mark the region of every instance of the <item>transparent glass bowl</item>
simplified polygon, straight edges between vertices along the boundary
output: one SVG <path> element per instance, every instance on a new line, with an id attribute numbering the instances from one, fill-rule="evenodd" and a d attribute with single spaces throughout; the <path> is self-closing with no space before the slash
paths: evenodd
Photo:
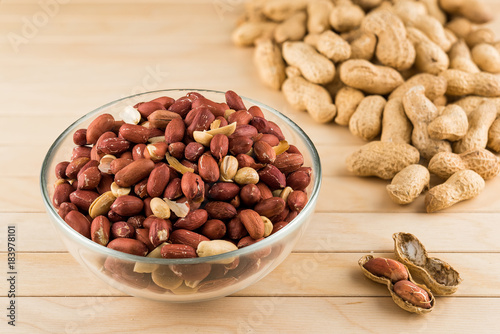
<path id="1" fill-rule="evenodd" d="M 208 98 L 217 102 L 225 102 L 224 92 L 195 89 L 170 89 L 143 93 L 123 98 L 109 103 L 83 116 L 66 129 L 54 142 L 47 153 L 42 166 L 40 180 L 42 196 L 50 219 L 60 234 L 68 250 L 75 259 L 101 279 L 113 287 L 129 295 L 162 301 L 175 302 L 189 302 L 210 300 L 234 293 L 256 282 L 268 274 L 287 257 L 302 234 L 315 209 L 321 182 L 321 169 L 319 156 L 309 137 L 291 120 L 277 111 L 252 99 L 242 98 L 248 108 L 254 104 L 260 107 L 268 120 L 276 122 L 280 127 L 287 141 L 299 148 L 304 157 L 304 166 L 310 166 L 313 170 L 311 182 L 307 190 L 309 200 L 306 206 L 294 220 L 276 233 L 255 244 L 232 252 L 210 257 L 183 259 L 163 259 L 142 257 L 119 252 L 100 245 L 86 238 L 71 228 L 58 214 L 52 204 L 53 186 L 56 179 L 54 171 L 57 162 L 69 160 L 74 145 L 72 137 L 75 130 L 87 127 L 96 116 L 105 113 L 110 113 L 118 119 L 118 115 L 124 107 L 166 95 L 176 99 L 190 92 L 198 92 Z M 200 277 L 205 277 L 200 283 Z"/>

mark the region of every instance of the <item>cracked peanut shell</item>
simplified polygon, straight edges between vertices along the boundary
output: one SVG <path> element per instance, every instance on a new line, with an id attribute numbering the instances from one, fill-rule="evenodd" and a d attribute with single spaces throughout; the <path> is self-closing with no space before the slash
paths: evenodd
<path id="1" fill-rule="evenodd" d="M 408 267 L 413 276 L 422 281 L 434 292 L 439 295 L 449 295 L 455 293 L 462 279 L 457 271 L 447 263 L 437 258 L 429 257 L 424 246 L 413 234 L 400 232 L 393 234 L 395 246 L 395 254 L 398 260 Z"/>
<path id="2" fill-rule="evenodd" d="M 378 283 L 382 284 L 386 284 L 389 291 L 393 300 L 398 306 L 406 311 L 418 314 L 424 314 L 430 312 L 434 309 L 435 305 L 435 300 L 434 296 L 428 287 L 424 285 L 416 283 L 412 278 L 412 277 L 406 266 L 405 267 L 408 272 L 408 281 L 409 281 L 418 287 L 426 291 L 429 297 L 430 308 L 425 308 L 414 305 L 400 297 L 394 290 L 394 284 L 398 282 L 392 282 L 389 278 L 377 276 L 373 274 L 364 267 L 364 264 L 374 258 L 372 255 L 365 255 L 359 259 L 358 263 L 364 275 L 371 280 Z"/>

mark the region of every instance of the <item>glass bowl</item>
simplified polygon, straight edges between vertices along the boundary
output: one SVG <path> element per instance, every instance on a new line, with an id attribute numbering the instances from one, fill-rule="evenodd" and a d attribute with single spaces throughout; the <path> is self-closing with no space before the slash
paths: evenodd
<path id="1" fill-rule="evenodd" d="M 96 116 L 105 113 L 110 113 L 118 119 L 118 115 L 125 107 L 166 95 L 176 99 L 190 92 L 197 92 L 214 101 L 225 102 L 224 92 L 196 89 L 169 89 L 143 93 L 123 98 L 109 103 L 83 116 L 62 132 L 48 150 L 41 169 L 40 181 L 43 200 L 50 218 L 72 256 L 98 277 L 113 287 L 129 295 L 167 302 L 189 302 L 210 300 L 232 294 L 256 282 L 268 274 L 287 257 L 302 234 L 315 209 L 321 182 L 321 169 L 319 156 L 311 140 L 293 121 L 274 109 L 254 100 L 242 97 L 247 107 L 254 105 L 259 106 L 265 114 L 266 119 L 273 121 L 280 126 L 287 141 L 299 148 L 304 157 L 304 165 L 312 168 L 311 183 L 306 190 L 309 198 L 307 204 L 294 220 L 277 232 L 254 244 L 228 253 L 207 257 L 183 259 L 169 259 L 142 257 L 120 252 L 100 245 L 76 232 L 61 218 L 52 204 L 53 185 L 56 180 L 54 170 L 57 162 L 69 160 L 74 145 L 72 137 L 75 130 L 87 127 Z"/>

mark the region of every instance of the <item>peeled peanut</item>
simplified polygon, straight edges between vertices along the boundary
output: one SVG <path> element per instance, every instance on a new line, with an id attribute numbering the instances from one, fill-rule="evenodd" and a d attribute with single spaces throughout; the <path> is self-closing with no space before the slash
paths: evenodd
<path id="1" fill-rule="evenodd" d="M 366 270 L 377 276 L 385 277 L 389 279 L 394 283 L 401 280 L 408 280 L 408 272 L 404 265 L 397 261 L 391 259 L 385 258 L 373 258 L 367 262 L 363 265 Z"/>
<path id="2" fill-rule="evenodd" d="M 428 309 L 432 307 L 431 300 L 428 293 L 423 289 L 419 287 L 413 283 L 407 280 L 402 280 L 395 283 L 393 289 L 395 293 L 405 301 L 415 306 L 423 308 Z"/>

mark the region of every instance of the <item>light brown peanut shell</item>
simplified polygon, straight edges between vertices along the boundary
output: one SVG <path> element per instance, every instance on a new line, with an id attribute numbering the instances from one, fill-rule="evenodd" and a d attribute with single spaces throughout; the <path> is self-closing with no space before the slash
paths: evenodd
<path id="1" fill-rule="evenodd" d="M 281 86 L 286 78 L 284 61 L 282 57 L 280 48 L 270 39 L 259 39 L 255 44 L 254 57 L 253 59 L 260 79 L 265 85 L 275 90 L 279 90 Z"/>
<path id="2" fill-rule="evenodd" d="M 395 175 L 390 185 L 386 187 L 389 196 L 395 203 L 403 205 L 411 203 L 427 188 L 429 188 L 430 174 L 428 170 L 424 166 L 417 164 L 413 164 L 408 166 Z"/>
<path id="3" fill-rule="evenodd" d="M 342 87 L 338 92 L 335 97 L 335 104 L 337 108 L 337 115 L 335 119 L 336 123 L 343 126 L 349 126 L 349 121 L 352 115 L 356 110 L 357 106 L 358 106 L 365 96 L 360 90 L 350 87 Z"/>
<path id="4" fill-rule="evenodd" d="M 413 42 L 416 52 L 415 67 L 421 72 L 437 75 L 449 68 L 449 59 L 447 54 L 440 46 L 430 39 L 424 33 L 417 29 L 409 27 L 407 30 L 409 40 Z"/>
<path id="5" fill-rule="evenodd" d="M 307 16 L 305 12 L 297 12 L 278 25 L 274 31 L 274 38 L 277 43 L 282 43 L 286 41 L 297 41 L 303 39 L 306 33 L 306 26 Z"/>
<path id="6" fill-rule="evenodd" d="M 453 103 L 461 107 L 466 113 L 468 117 L 474 110 L 475 110 L 485 101 L 491 100 L 490 101 L 494 102 L 497 109 L 497 116 L 500 116 L 500 98 L 491 98 L 476 96 L 467 96 Z"/>
<path id="7" fill-rule="evenodd" d="M 458 290 L 458 286 L 462 281 L 462 279 L 457 271 L 447 263 L 437 258 L 429 257 L 427 252 L 424 246 L 413 234 L 400 232 L 393 234 L 394 244 L 394 251 L 397 259 L 408 267 L 413 277 L 420 280 L 435 293 L 439 295 L 449 295 L 454 293 Z"/>
<path id="8" fill-rule="evenodd" d="M 495 41 L 496 37 L 494 31 L 489 28 L 484 27 L 482 28 L 473 29 L 465 38 L 465 40 L 467 44 L 471 49 L 475 46 L 479 44 L 484 43 L 493 44 Z"/>
<path id="9" fill-rule="evenodd" d="M 276 28 L 277 24 L 273 22 L 249 21 L 242 24 L 233 31 L 232 38 L 233 43 L 238 46 L 250 46 L 254 45 L 255 41 L 263 37 L 271 37 L 275 28 Z"/>
<path id="10" fill-rule="evenodd" d="M 394 68 L 400 71 L 409 69 L 414 63 L 416 54 L 414 46 L 407 37 L 405 26 L 400 18 L 389 10 L 382 9 L 369 13 L 363 22 L 363 27 L 364 31 L 370 32 L 376 35 L 378 39 L 375 53 L 378 60 L 383 64 Z"/>
<path id="11" fill-rule="evenodd" d="M 449 152 L 442 152 L 435 155 L 430 161 L 428 167 L 431 173 L 443 179 L 447 179 L 457 172 L 463 170 L 470 169 L 477 173 L 485 180 L 491 179 L 497 176 L 500 172 L 500 159 L 491 152 L 485 149 L 474 149 L 460 154 L 457 154 Z"/>
<path id="12" fill-rule="evenodd" d="M 336 108 L 332 101 L 331 97 L 327 90 L 321 86 L 309 82 L 301 77 L 293 77 L 285 80 L 282 87 L 283 94 L 288 102 L 296 109 L 303 110 L 307 110 L 314 120 L 320 123 L 325 123 L 330 121 L 336 116 Z"/>
<path id="13" fill-rule="evenodd" d="M 450 68 L 459 70 L 470 73 L 477 73 L 481 71 L 473 60 L 471 53 L 469 48 L 463 39 L 456 41 L 452 47 L 449 52 L 450 64 Z"/>
<path id="14" fill-rule="evenodd" d="M 447 94 L 453 96 L 476 95 L 487 97 L 496 97 L 500 96 L 500 77 L 493 74 L 484 72 L 476 73 L 469 73 L 459 70 L 449 69 L 439 74 L 447 80 Z"/>
<path id="15" fill-rule="evenodd" d="M 317 42 L 315 46 L 319 52 L 325 56 L 330 59 L 335 63 L 339 62 L 344 61 L 350 58 L 351 54 L 351 48 L 349 44 L 341 37 L 334 32 L 330 30 L 328 30 L 319 35 L 316 42 Z"/>
<path id="16" fill-rule="evenodd" d="M 296 12 L 301 10 L 305 10 L 309 1 L 307 0 L 297 0 L 293 1 L 285 0 L 268 0 L 263 4 L 262 11 L 265 16 L 273 21 L 280 22 L 286 19 L 291 16 Z"/>
<path id="17" fill-rule="evenodd" d="M 440 6 L 445 12 L 459 16 L 463 16 L 473 22 L 478 23 L 487 23 L 493 19 L 492 12 L 484 2 L 479 0 L 440 0 Z"/>
<path id="18" fill-rule="evenodd" d="M 351 59 L 359 59 L 370 60 L 374 57 L 377 41 L 377 39 L 375 35 L 369 32 L 360 29 L 349 32 L 342 34 L 342 38 L 346 40 L 350 44 L 351 50 Z"/>
<path id="19" fill-rule="evenodd" d="M 413 124 L 412 141 L 412 145 L 418 149 L 422 157 L 429 160 L 436 154 L 443 151 L 447 152 L 451 152 L 451 147 L 449 142 L 440 140 L 435 140 L 430 138 L 427 128 L 428 124 L 434 120 L 438 115 L 438 110 L 434 104 L 424 96 L 425 88 L 422 86 L 415 86 L 406 93 L 403 98 L 403 103 L 406 114 L 412 123 Z"/>
<path id="20" fill-rule="evenodd" d="M 381 95 L 372 95 L 364 98 L 360 103 L 350 119 L 349 124 L 349 128 L 352 134 L 361 138 L 367 141 L 370 141 L 380 134 L 381 128 L 382 115 L 386 102 L 386 101 Z"/>
<path id="21" fill-rule="evenodd" d="M 321 84 L 325 84 L 330 82 L 334 79 L 335 73 L 335 68 L 333 63 L 327 58 L 319 53 L 310 45 L 303 42 L 284 42 L 282 50 L 283 56 L 286 62 L 290 65 L 299 68 L 303 76 L 312 83 Z"/>
<path id="22" fill-rule="evenodd" d="M 344 1 L 342 2 L 338 2 L 330 12 L 330 24 L 333 28 L 335 30 L 339 32 L 351 31 L 351 30 L 359 28 L 365 16 L 364 11 L 358 6 L 350 2 Z"/>
<path id="23" fill-rule="evenodd" d="M 400 142 L 410 144 L 411 140 L 412 126 L 405 113 L 401 97 L 390 99 L 386 104 L 383 113 L 381 139 L 381 141 L 392 142 Z"/>
<path id="24" fill-rule="evenodd" d="M 396 98 L 402 98 L 406 93 L 410 89 L 415 86 L 424 86 L 425 90 L 425 94 L 427 98 L 433 101 L 441 97 L 446 93 L 447 87 L 447 82 L 445 78 L 438 76 L 426 73 L 421 73 L 413 76 L 398 87 L 389 95 L 389 100 Z"/>
<path id="25" fill-rule="evenodd" d="M 339 69 L 342 82 L 348 86 L 361 90 L 369 94 L 385 95 L 390 93 L 404 82 L 403 78 L 399 72 L 390 67 L 375 65 L 365 60 L 357 59 L 353 60 L 351 59 L 342 64 Z"/>
<path id="26" fill-rule="evenodd" d="M 408 280 L 420 288 L 425 290 L 428 294 L 430 299 L 430 308 L 422 308 L 405 301 L 398 295 L 394 291 L 394 285 L 389 278 L 382 277 L 376 276 L 371 273 L 365 268 L 364 269 L 364 264 L 374 257 L 371 255 L 365 255 L 359 259 L 358 263 L 364 275 L 371 280 L 378 283 L 387 285 L 389 291 L 394 302 L 400 307 L 406 311 L 413 313 L 420 314 L 424 314 L 430 312 L 434 309 L 436 302 L 434 296 L 430 290 L 426 286 L 419 284 L 415 283 L 412 278 L 410 272 L 408 272 Z M 408 268 L 404 267 L 408 270 Z"/>
<path id="27" fill-rule="evenodd" d="M 486 72 L 493 73 L 500 73 L 500 54 L 498 50 L 493 46 L 486 43 L 482 43 L 475 46 L 474 47 L 471 52 L 473 61 L 478 65 L 480 69 Z"/>
<path id="28" fill-rule="evenodd" d="M 473 27 L 473 25 L 471 21 L 463 17 L 456 17 L 451 19 L 448 23 L 446 23 L 445 27 L 454 33 L 458 38 L 462 38 L 463 39 L 472 31 Z"/>
<path id="29" fill-rule="evenodd" d="M 358 176 L 376 176 L 383 179 L 391 179 L 400 171 L 409 165 L 418 163 L 421 158 L 417 149 L 409 144 L 403 143 L 373 141 L 361 147 L 347 158 L 346 162 L 348 170 Z"/>
<path id="30" fill-rule="evenodd" d="M 436 19 L 443 25 L 447 22 L 447 18 L 446 15 L 440 7 L 439 4 L 439 0 L 421 0 L 421 2 L 425 4 L 428 14 Z"/>
<path id="31" fill-rule="evenodd" d="M 307 29 L 309 33 L 315 34 L 319 34 L 329 29 L 330 29 L 330 25 L 329 20 L 330 13 L 333 8 L 333 3 L 328 0 L 321 0 L 317 1 L 313 1 L 308 3 L 307 10 L 308 18 L 307 25 Z"/>
<path id="32" fill-rule="evenodd" d="M 500 152 L 500 118 L 497 118 L 493 123 L 490 128 L 488 134 L 488 142 L 487 147 L 495 151 L 496 152 Z"/>
<path id="33" fill-rule="evenodd" d="M 445 140 L 456 141 L 462 138 L 466 135 L 468 128 L 468 119 L 464 110 L 460 107 L 451 103 L 450 105 L 446 106 L 439 116 L 437 117 L 429 124 L 427 129 L 431 138 L 437 140 Z"/>
<path id="34" fill-rule="evenodd" d="M 468 120 L 469 127 L 465 136 L 453 145 L 453 151 L 456 153 L 462 153 L 473 149 L 486 148 L 488 141 L 488 133 L 491 126 L 496 118 L 497 112 L 495 104 L 491 101 L 485 101 L 474 111 L 469 115 Z"/>
<path id="35" fill-rule="evenodd" d="M 431 213 L 448 208 L 459 202 L 476 197 L 485 188 L 485 183 L 482 177 L 477 173 L 471 170 L 463 170 L 455 173 L 444 183 L 430 189 L 425 198 L 426 212 Z"/>

